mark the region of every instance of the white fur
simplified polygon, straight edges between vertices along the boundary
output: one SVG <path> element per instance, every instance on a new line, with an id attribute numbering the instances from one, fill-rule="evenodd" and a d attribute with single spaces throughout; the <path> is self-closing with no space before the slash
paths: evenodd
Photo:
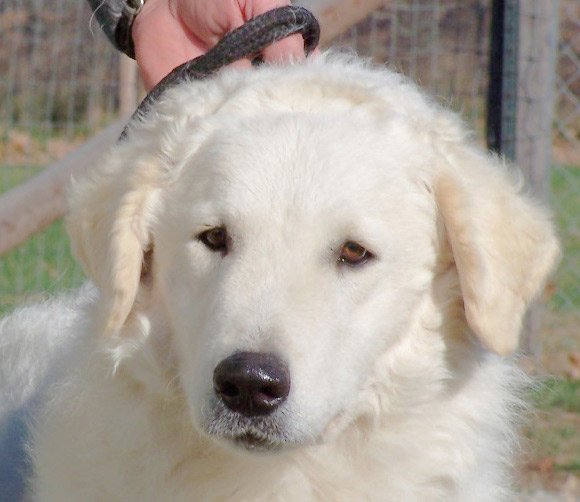
<path id="1" fill-rule="evenodd" d="M 12 409 L 46 384 L 51 364 L 59 367 L 35 424 L 33 494 L 38 502 L 99 501 L 276 501 L 297 502 L 320 501 L 497 501 L 510 499 L 510 457 L 516 447 L 520 392 L 526 380 L 508 355 L 517 345 L 522 316 L 558 259 L 558 247 L 547 213 L 524 194 L 510 168 L 477 148 L 456 116 L 430 102 L 413 85 L 389 70 L 370 68 L 356 60 L 326 55 L 288 68 L 270 67 L 251 72 L 225 71 L 211 80 L 184 84 L 169 91 L 88 179 L 74 187 L 69 224 L 74 252 L 99 291 L 82 306 L 68 299 L 7 319 L 0 340 L 11 348 L 0 356 L 0 375 L 12 374 L 12 353 L 20 360 L 6 385 Z M 237 351 L 274 352 L 289 364 L 292 387 L 288 400 L 265 421 L 240 420 L 217 407 L 211 380 L 217 363 Z M 201 231 L 225 224 L 231 240 L 228 255 L 210 251 L 197 237 Z M 357 241 L 375 256 L 356 268 L 339 262 L 339 252 L 346 241 Z M 277 452 L 247 452 L 227 437 L 248 431 L 267 439 Z M 152 248 L 151 269 L 141 278 L 144 252 Z"/>

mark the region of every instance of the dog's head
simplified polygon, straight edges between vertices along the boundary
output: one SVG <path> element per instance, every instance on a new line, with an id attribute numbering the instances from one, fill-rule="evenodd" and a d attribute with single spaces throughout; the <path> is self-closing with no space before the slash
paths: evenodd
<path id="1" fill-rule="evenodd" d="M 145 121 L 136 125 L 99 170 L 75 189 L 69 226 L 76 256 L 101 291 L 103 336 L 131 336 L 123 327 L 138 311 L 171 333 L 163 343 L 170 345 L 195 426 L 203 432 L 250 449 L 267 450 L 319 440 L 339 418 L 350 415 L 378 358 L 421 329 L 446 344 L 445 311 L 456 298 L 470 331 L 452 334 L 477 350 L 507 354 L 515 350 L 526 307 L 540 289 L 558 257 L 558 246 L 547 214 L 524 194 L 498 159 L 480 152 L 466 137 L 458 120 L 421 96 L 415 88 L 391 72 L 366 69 L 355 63 L 321 59 L 294 68 L 268 68 L 246 73 L 226 72 L 212 81 L 187 84 L 168 92 Z M 425 311 L 437 312 L 426 322 Z"/>

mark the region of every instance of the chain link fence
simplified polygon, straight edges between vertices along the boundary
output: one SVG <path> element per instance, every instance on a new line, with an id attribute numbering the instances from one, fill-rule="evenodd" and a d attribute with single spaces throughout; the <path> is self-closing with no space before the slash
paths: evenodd
<path id="1" fill-rule="evenodd" d="M 119 56 L 112 48 L 95 22 L 91 22 L 91 12 L 86 2 L 81 0 L 0 0 L 0 192 L 4 192 L 32 177 L 42 169 L 82 144 L 89 136 L 109 122 L 118 114 L 118 66 Z M 58 222 L 32 238 L 24 245 L 0 258 L 0 311 L 9 310 L 26 296 L 76 286 L 82 282 L 82 273 L 70 255 L 62 222 Z"/>
<path id="2" fill-rule="evenodd" d="M 556 304 L 567 312 L 580 312 L 580 2 L 563 2 L 560 15 L 560 33 L 556 77 L 554 123 L 553 171 L 550 202 L 556 210 L 565 252 L 564 259 L 558 275 L 558 285 L 555 295 Z M 576 315 L 574 325 L 576 335 L 580 335 L 580 316 Z"/>
<path id="3" fill-rule="evenodd" d="M 389 65 L 392 69 L 402 72 L 428 90 L 433 97 L 445 105 L 460 111 L 466 120 L 471 123 L 481 138 L 485 138 L 485 104 L 488 76 L 489 33 L 491 18 L 490 1 L 435 0 L 431 1 L 389 1 L 364 21 L 351 29 L 337 40 L 335 45 L 347 48 L 354 47 L 359 54 L 370 56 L 377 62 Z"/>

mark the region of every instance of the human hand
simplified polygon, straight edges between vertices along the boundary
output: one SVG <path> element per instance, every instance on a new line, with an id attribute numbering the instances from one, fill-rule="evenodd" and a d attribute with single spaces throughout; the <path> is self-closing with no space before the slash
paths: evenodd
<path id="1" fill-rule="evenodd" d="M 227 33 L 240 26 L 253 17 L 278 7 L 289 5 L 290 1 L 282 0 L 148 0 L 134 21 L 132 32 L 136 58 L 146 90 L 150 90 L 174 68 L 205 53 L 212 47 Z M 268 61 L 298 59 L 304 59 L 304 45 L 300 35 L 295 34 L 266 48 L 263 53 L 264 59 Z M 250 61 L 239 61 L 236 65 L 249 67 Z"/>

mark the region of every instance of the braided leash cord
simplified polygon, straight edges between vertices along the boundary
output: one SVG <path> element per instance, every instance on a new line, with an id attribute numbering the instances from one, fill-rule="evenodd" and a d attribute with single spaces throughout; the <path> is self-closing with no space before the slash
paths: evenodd
<path id="1" fill-rule="evenodd" d="M 256 56 L 266 47 L 294 33 L 300 33 L 303 37 L 306 56 L 310 55 L 318 44 L 320 32 L 319 24 L 311 12 L 301 7 L 289 6 L 272 10 L 254 18 L 226 35 L 210 50 L 206 54 L 178 66 L 163 79 L 148 94 L 139 105 L 120 136 L 120 141 L 126 138 L 131 123 L 139 117 L 143 117 L 154 102 L 168 89 L 185 81 L 201 79 L 211 76 L 220 69 L 240 59 Z"/>

